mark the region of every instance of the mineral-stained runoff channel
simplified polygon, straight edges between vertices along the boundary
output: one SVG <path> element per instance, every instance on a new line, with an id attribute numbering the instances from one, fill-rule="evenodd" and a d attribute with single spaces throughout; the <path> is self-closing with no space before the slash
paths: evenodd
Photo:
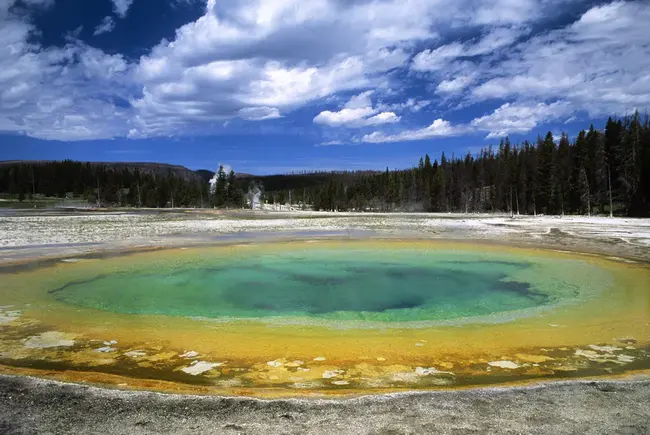
<path id="1" fill-rule="evenodd" d="M 563 252 L 433 241 L 366 240 L 362 241 L 296 241 L 165 250 L 107 258 L 82 258 L 31 269 L 4 271 L 0 277 L 0 371 L 165 390 L 267 396 L 279 395 L 346 394 L 457 387 L 548 379 L 602 376 L 650 369 L 650 270 L 646 265 Z"/>

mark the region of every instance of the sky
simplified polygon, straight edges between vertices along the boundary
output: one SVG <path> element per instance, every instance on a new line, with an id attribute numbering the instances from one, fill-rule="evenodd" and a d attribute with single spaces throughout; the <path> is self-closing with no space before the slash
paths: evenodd
<path id="1" fill-rule="evenodd" d="M 607 117 L 646 111 L 650 103 L 650 1 L 517 0 L 0 0 L 0 160 L 27 159 L 70 159 L 96 161 L 150 161 L 180 164 L 193 169 L 214 169 L 225 163 L 238 172 L 261 174 L 316 170 L 405 168 L 413 166 L 425 152 L 434 157 L 473 154 L 508 135 L 514 144 L 550 132 L 572 136 L 591 123 L 601 129 Z"/>

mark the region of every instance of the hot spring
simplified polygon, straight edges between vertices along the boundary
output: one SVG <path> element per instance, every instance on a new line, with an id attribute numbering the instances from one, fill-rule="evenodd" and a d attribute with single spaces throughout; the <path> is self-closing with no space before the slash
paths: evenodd
<path id="1" fill-rule="evenodd" d="M 426 241 L 296 241 L 164 250 L 107 258 L 82 258 L 3 272 L 0 293 L 0 360 L 2 371 L 158 389 L 256 395 L 286 395 L 396 391 L 402 389 L 454 387 L 545 379 L 610 375 L 649 368 L 650 273 L 646 266 L 563 252 Z"/>
<path id="2" fill-rule="evenodd" d="M 255 318 L 284 317 L 308 320 L 318 319 L 396 322 L 442 320 L 495 314 L 501 312 L 542 306 L 562 299 L 576 296 L 577 288 L 569 283 L 547 279 L 542 284 L 540 271 L 536 282 L 529 278 L 534 265 L 514 258 L 498 260 L 457 252 L 420 252 L 406 249 L 398 254 L 359 249 L 341 250 L 312 249 L 302 252 L 283 252 L 233 260 L 210 257 L 198 264 L 162 265 L 153 270 L 136 270 L 99 276 L 86 280 L 73 282 L 49 292 L 59 301 L 84 307 L 130 314 L 151 314 L 213 318 Z"/>

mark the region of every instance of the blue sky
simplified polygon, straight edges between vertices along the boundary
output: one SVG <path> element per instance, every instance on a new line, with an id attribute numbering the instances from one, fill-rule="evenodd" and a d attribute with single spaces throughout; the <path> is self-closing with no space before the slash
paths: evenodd
<path id="1" fill-rule="evenodd" d="M 0 0 L 0 159 L 73 159 L 99 161 L 158 161 L 214 170 L 222 162 L 241 172 L 261 174 L 305 170 L 402 168 L 414 165 L 425 152 L 433 156 L 474 153 L 508 134 L 514 142 L 535 138 L 538 134 L 567 132 L 571 137 L 591 123 L 601 128 L 608 115 L 621 115 L 650 107 L 650 38 L 646 27 L 650 21 L 650 1 L 511 0 Z"/>

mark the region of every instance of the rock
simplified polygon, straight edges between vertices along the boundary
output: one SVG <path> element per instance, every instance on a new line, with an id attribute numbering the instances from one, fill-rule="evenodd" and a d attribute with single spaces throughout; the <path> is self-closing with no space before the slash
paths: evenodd
<path id="1" fill-rule="evenodd" d="M 611 353 L 617 351 L 622 350 L 621 348 L 613 346 L 605 346 L 589 345 L 590 348 L 597 351 Z"/>
<path id="2" fill-rule="evenodd" d="M 178 355 L 182 358 L 191 359 L 199 356 L 199 353 L 195 351 L 191 350 L 192 351 L 188 351 L 180 355 Z"/>
<path id="3" fill-rule="evenodd" d="M 17 310 L 9 310 L 10 306 L 0 306 L 0 325 L 5 325 L 19 319 L 21 315 L 21 311 Z"/>
<path id="4" fill-rule="evenodd" d="M 521 366 L 512 361 L 506 360 L 502 360 L 500 361 L 496 361 L 488 362 L 489 366 L 502 368 L 505 369 L 516 369 L 520 367 Z"/>
<path id="5" fill-rule="evenodd" d="M 415 372 L 418 376 L 427 376 L 432 375 L 447 374 L 454 375 L 454 373 L 453 372 L 445 371 L 440 371 L 433 367 L 426 368 L 420 367 L 416 367 Z"/>
<path id="6" fill-rule="evenodd" d="M 620 342 L 618 343 L 629 344 L 633 344 L 637 343 L 637 340 L 631 337 L 621 337 L 623 338 L 618 338 L 616 341 Z"/>
<path id="7" fill-rule="evenodd" d="M 213 369 L 213 368 L 221 366 L 224 363 L 215 363 L 203 361 L 195 361 L 191 366 L 187 367 L 181 368 L 181 371 L 194 376 L 198 375 Z"/>
<path id="8" fill-rule="evenodd" d="M 342 370 L 333 370 L 329 371 L 324 371 L 322 375 L 323 380 L 324 379 L 328 379 L 336 377 L 344 373 L 344 371 Z"/>
<path id="9" fill-rule="evenodd" d="M 75 343 L 73 339 L 76 335 L 53 331 L 49 331 L 39 335 L 30 337 L 25 341 L 24 346 L 27 348 L 31 348 L 36 349 L 41 348 L 64 347 L 69 347 L 74 345 Z"/>
<path id="10" fill-rule="evenodd" d="M 145 352 L 141 350 L 133 350 L 125 353 L 125 355 L 131 358 L 138 358 L 146 356 L 146 352 Z"/>

